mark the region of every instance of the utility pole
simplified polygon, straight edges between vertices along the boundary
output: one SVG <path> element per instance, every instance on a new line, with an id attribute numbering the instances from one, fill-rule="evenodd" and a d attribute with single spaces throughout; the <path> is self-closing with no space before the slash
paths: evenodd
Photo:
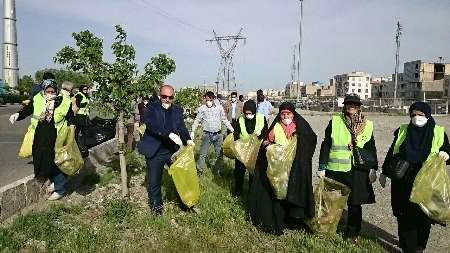
<path id="1" fill-rule="evenodd" d="M 234 74 L 234 70 L 233 57 L 239 40 L 244 40 L 245 45 L 246 37 L 241 36 L 243 29 L 242 27 L 237 35 L 218 36 L 213 29 L 214 38 L 205 41 L 210 42 L 216 42 L 217 44 L 221 59 L 216 82 L 217 88 L 217 94 L 218 92 L 218 85 L 221 81 L 224 90 L 226 86 L 229 93 L 230 88 L 230 82 L 233 87 L 236 87 L 235 77 Z M 226 41 L 228 47 L 224 47 L 223 42 Z M 231 46 L 229 45 L 232 41 Z"/>
<path id="2" fill-rule="evenodd" d="M 299 55 L 297 59 L 297 92 L 298 90 L 297 97 L 297 102 L 299 102 L 299 98 L 301 94 L 300 83 L 300 77 L 301 61 L 301 57 L 302 39 L 302 32 L 303 14 L 303 0 L 298 0 L 300 3 L 300 10 L 299 29 L 299 34 L 298 51 Z"/>
<path id="3" fill-rule="evenodd" d="M 395 67 L 395 71 L 394 92 L 394 104 L 395 104 L 397 99 L 398 81 L 398 76 L 399 60 L 400 42 L 400 38 L 402 34 L 402 27 L 399 21 L 398 20 L 396 27 L 396 33 L 395 37 L 396 45 Z"/>

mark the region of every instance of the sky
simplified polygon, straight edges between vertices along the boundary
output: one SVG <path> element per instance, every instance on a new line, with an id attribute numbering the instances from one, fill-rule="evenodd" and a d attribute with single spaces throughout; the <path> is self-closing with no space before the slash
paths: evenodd
<path id="1" fill-rule="evenodd" d="M 204 41 L 213 38 L 213 29 L 220 35 L 236 35 L 242 26 L 246 42 L 239 42 L 235 52 L 234 63 L 236 81 L 239 91 L 274 88 L 281 89 L 290 81 L 293 49 L 299 39 L 299 0 L 76 0 L 17 0 L 16 5 L 20 75 L 29 74 L 33 75 L 35 71 L 44 68 L 64 67 L 53 63 L 52 59 L 63 46 L 75 44 L 70 34 L 87 29 L 104 40 L 105 60 L 112 60 L 110 46 L 115 35 L 114 25 L 121 24 L 128 33 L 128 41 L 137 49 L 136 60 L 140 69 L 156 54 L 165 53 L 175 60 L 177 67 L 175 72 L 165 81 L 177 87 L 207 83 L 216 81 L 219 64 L 218 45 Z M 374 76 L 385 76 L 394 72 L 395 56 L 395 25 L 398 19 L 404 27 L 401 39 L 400 62 L 422 59 L 435 62 L 440 56 L 450 63 L 450 0 L 303 0 L 303 34 L 301 80 L 308 82 L 319 81 L 325 83 L 335 75 L 355 71 L 365 71 Z"/>

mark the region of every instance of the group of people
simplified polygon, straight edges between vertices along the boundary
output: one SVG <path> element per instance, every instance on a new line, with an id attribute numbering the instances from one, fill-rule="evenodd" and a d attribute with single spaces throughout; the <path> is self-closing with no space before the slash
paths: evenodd
<path id="1" fill-rule="evenodd" d="M 231 93 L 229 101 L 224 104 L 220 103 L 212 92 L 205 92 L 203 104 L 199 107 L 190 133 L 183 120 L 183 109 L 172 103 L 175 95 L 173 87 L 164 84 L 160 91 L 160 101 L 150 105 L 144 116 L 144 122 L 147 126 L 143 139 L 139 145 L 139 151 L 146 156 L 149 173 L 149 206 L 157 214 L 163 213 L 163 203 L 161 193 L 161 181 L 164 165 L 170 162 L 170 157 L 181 145 L 195 145 L 193 140 L 198 133 L 197 129 L 201 125 L 203 131 L 197 168 L 200 175 L 205 171 L 207 154 L 210 144 L 214 146 L 215 158 L 211 166 L 211 171 L 219 176 L 223 166 L 222 161 L 223 125 L 233 135 L 235 140 L 247 138 L 251 135 L 256 135 L 262 142 L 256 163 L 254 173 L 249 175 L 248 211 L 254 225 L 265 231 L 280 235 L 286 227 L 305 227 L 305 222 L 315 216 L 315 204 L 312 179 L 313 165 L 312 160 L 317 141 L 317 136 L 309 124 L 296 110 L 292 103 L 284 102 L 279 106 L 279 111 L 270 125 L 268 119 L 273 110 L 260 92 L 256 100 L 240 101 L 236 92 Z M 332 116 L 325 131 L 325 136 L 321 144 L 319 159 L 318 177 L 329 177 L 347 186 L 352 190 L 348 199 L 348 219 L 343 236 L 357 243 L 361 231 L 362 215 L 362 205 L 375 203 L 375 194 L 372 184 L 377 180 L 378 162 L 374 134 L 374 123 L 363 114 L 361 109 L 362 103 L 357 94 L 346 95 L 342 112 Z M 411 164 L 409 171 L 404 180 L 391 180 L 391 191 L 393 212 L 398 222 L 398 231 L 401 248 L 406 252 L 419 252 L 425 248 L 428 240 L 431 224 L 435 223 L 415 204 L 409 201 L 412 185 L 417 174 L 425 160 L 435 153 L 449 164 L 450 143 L 444 131 L 435 131 L 443 128 L 437 125 L 431 115 L 431 107 L 423 102 L 415 102 L 409 109 L 410 122 L 400 126 L 394 133 L 394 139 L 382 167 L 384 172 L 394 156 L 400 156 Z M 286 198 L 281 200 L 276 198 L 267 175 L 268 162 L 265 149 L 273 144 L 285 144 L 293 138 L 297 139 L 296 149 L 290 173 Z M 244 164 L 235 160 L 233 196 L 239 196 L 243 193 L 244 176 L 247 169 Z M 358 168 L 353 158 L 355 149 L 362 150 L 376 161 L 368 168 Z M 384 189 L 387 177 L 382 173 L 378 179 Z"/>
<path id="2" fill-rule="evenodd" d="M 58 167 L 55 163 L 55 143 L 59 137 L 58 133 L 65 130 L 68 126 L 75 125 L 77 134 L 85 130 L 89 116 L 89 100 L 88 96 L 89 88 L 83 85 L 76 94 L 71 94 L 74 87 L 73 83 L 65 81 L 61 85 L 59 90 L 54 74 L 46 72 L 43 77 L 43 81 L 32 88 L 30 99 L 24 102 L 24 107 L 19 111 L 11 115 L 9 119 L 12 124 L 31 116 L 31 123 L 28 130 L 32 132 L 33 137 L 32 148 L 32 154 L 35 177 L 43 179 L 49 179 L 51 183 L 48 189 L 50 195 L 48 200 L 58 200 L 63 196 L 66 190 L 67 176 Z M 84 143 L 77 143 L 82 147 Z M 30 143 L 25 145 L 31 145 Z"/>
<path id="3" fill-rule="evenodd" d="M 201 125 L 202 133 L 197 169 L 200 175 L 206 171 L 206 159 L 209 147 L 214 145 L 215 157 L 211 169 L 214 174 L 220 175 L 223 167 L 222 145 L 223 141 L 222 126 L 226 127 L 229 134 L 233 134 L 234 140 L 245 140 L 254 134 L 262 141 L 253 174 L 249 175 L 248 211 L 254 225 L 268 232 L 281 235 L 285 227 L 305 227 L 305 222 L 315 216 L 315 204 L 312 179 L 313 169 L 313 156 L 317 142 L 317 135 L 306 120 L 296 110 L 291 102 L 282 102 L 274 120 L 270 119 L 274 114 L 272 105 L 265 98 L 261 91 L 257 91 L 257 101 L 251 100 L 244 101 L 234 91 L 226 103 L 222 103 L 213 92 L 206 92 L 203 97 L 203 103 L 197 110 L 197 115 L 189 132 L 184 120 L 183 108 L 173 103 L 175 96 L 175 89 L 169 85 L 161 85 L 157 99 L 144 98 L 139 109 L 139 124 L 146 124 L 145 132 L 137 146 L 139 152 L 145 156 L 148 169 L 148 201 L 150 209 L 157 215 L 162 214 L 164 208 L 161 189 L 164 166 L 171 163 L 172 156 L 183 145 L 195 146 L 194 140 Z M 374 123 L 362 113 L 360 98 L 355 94 L 346 95 L 342 112 L 332 116 L 325 130 L 325 135 L 320 148 L 318 176 L 331 178 L 349 187 L 351 191 L 348 201 L 348 219 L 344 235 L 356 242 L 361 231 L 362 205 L 375 203 L 375 193 L 372 185 L 377 179 L 378 162 L 374 134 Z M 410 122 L 402 125 L 395 131 L 393 141 L 382 167 L 384 172 L 394 158 L 399 156 L 410 163 L 409 171 L 404 180 L 391 180 L 391 202 L 394 215 L 397 219 L 400 245 L 405 252 L 416 252 L 425 249 L 433 221 L 415 204 L 409 201 L 413 182 L 422 165 L 431 155 L 436 154 L 449 163 L 450 144 L 443 128 L 438 126 L 431 115 L 431 108 L 425 102 L 415 102 L 409 109 Z M 87 87 L 81 87 L 80 92 L 71 99 L 72 83 L 64 82 L 59 90 L 53 78 L 46 78 L 33 93 L 31 101 L 21 110 L 10 117 L 11 123 L 31 116 L 31 127 L 34 131 L 33 160 L 35 176 L 49 178 L 52 183 L 50 200 L 60 199 L 64 193 L 67 179 L 54 163 L 54 145 L 60 130 L 77 122 L 84 122 L 89 114 Z M 276 199 L 267 175 L 268 163 L 266 149 L 274 144 L 285 145 L 296 138 L 296 148 L 290 172 L 286 197 L 282 199 Z M 241 161 L 235 159 L 233 196 L 242 196 L 246 167 Z M 369 168 L 360 169 L 355 163 L 354 153 L 356 149 L 363 150 L 377 161 Z M 386 176 L 382 173 L 378 179 L 383 188 L 386 183 Z M 84 125 L 80 123 L 76 131 L 82 131 Z"/>

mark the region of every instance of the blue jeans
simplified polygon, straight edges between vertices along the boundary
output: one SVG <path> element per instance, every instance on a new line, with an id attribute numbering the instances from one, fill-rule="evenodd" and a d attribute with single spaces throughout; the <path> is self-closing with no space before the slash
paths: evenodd
<path id="1" fill-rule="evenodd" d="M 58 174 L 51 179 L 51 183 L 52 181 L 54 184 L 54 186 L 55 192 L 61 195 L 63 195 L 65 192 L 65 186 L 67 182 L 68 181 L 66 177 L 63 173 L 59 172 Z"/>
<path id="2" fill-rule="evenodd" d="M 164 165 L 170 161 L 172 154 L 169 150 L 163 148 L 158 150 L 156 154 L 151 158 L 146 160 L 148 171 L 148 197 L 150 208 L 157 213 L 161 213 L 163 208 L 163 203 L 161 191 L 162 180 Z"/>
<path id="3" fill-rule="evenodd" d="M 221 163 L 223 159 L 222 158 L 222 151 L 223 135 L 220 133 L 213 133 L 204 131 L 203 133 L 202 142 L 200 149 L 198 164 L 199 171 L 202 172 L 206 169 L 206 158 L 208 154 L 208 151 L 210 144 L 213 144 L 216 156 L 216 158 L 213 164 L 213 172 L 216 170 L 220 170 L 219 166 Z"/>

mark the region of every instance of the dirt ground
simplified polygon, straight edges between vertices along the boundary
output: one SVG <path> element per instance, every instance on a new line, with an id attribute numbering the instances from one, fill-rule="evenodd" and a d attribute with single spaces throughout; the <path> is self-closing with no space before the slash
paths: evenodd
<path id="1" fill-rule="evenodd" d="M 392 213 L 390 202 L 390 184 L 389 179 L 385 189 L 380 186 L 378 179 L 374 184 L 374 188 L 376 196 L 376 204 L 368 205 L 363 206 L 363 233 L 369 235 L 376 236 L 394 252 L 398 250 L 397 224 L 396 220 Z M 393 116 L 382 114 L 368 113 L 367 117 L 374 122 L 374 133 L 380 167 L 393 140 L 393 132 L 403 123 L 409 122 L 409 116 Z M 310 124 L 318 136 L 318 142 L 314 156 L 313 163 L 313 171 L 317 170 L 318 166 L 318 158 L 320 150 L 320 145 L 324 136 L 324 132 L 329 120 L 331 119 L 331 115 L 327 113 L 320 113 L 308 111 L 302 111 L 301 113 Z M 432 227 L 429 241 L 427 247 L 426 252 L 450 252 L 450 228 L 437 225 Z M 450 134 L 450 116 L 434 116 L 437 124 L 446 127 L 446 133 Z"/>

